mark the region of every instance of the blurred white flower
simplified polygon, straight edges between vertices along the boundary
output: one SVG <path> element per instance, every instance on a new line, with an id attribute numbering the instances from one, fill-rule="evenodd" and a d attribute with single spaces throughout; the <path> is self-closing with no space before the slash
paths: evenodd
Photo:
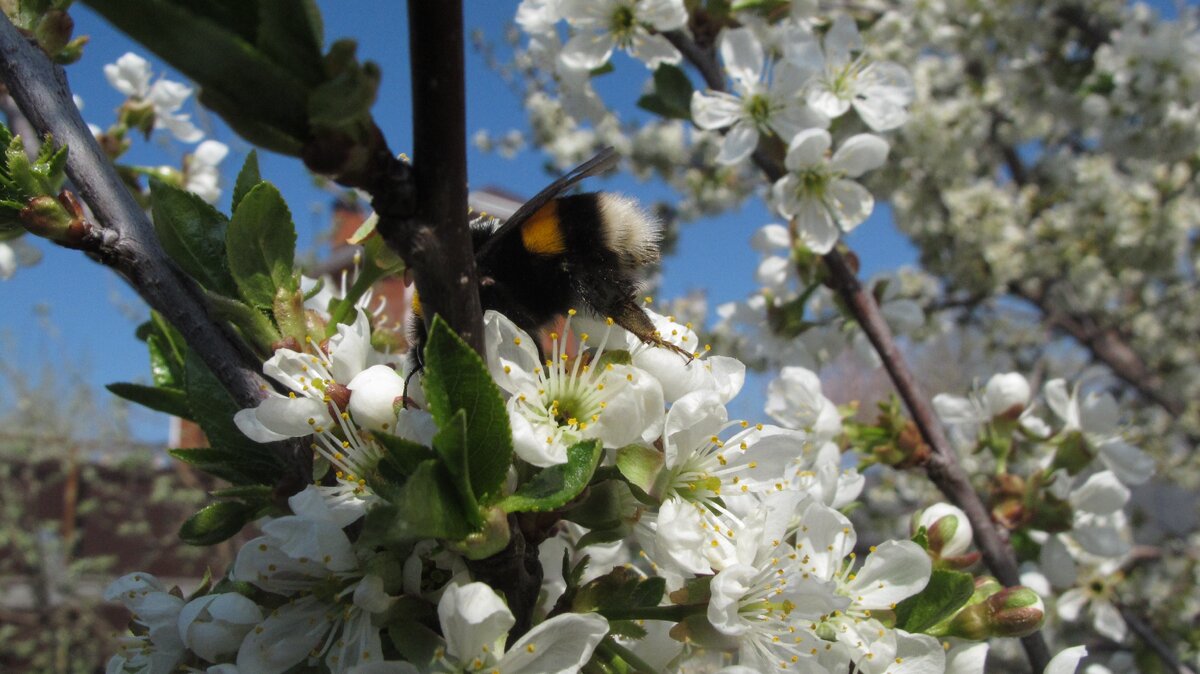
<path id="1" fill-rule="evenodd" d="M 802 129 L 828 126 L 828 119 L 808 108 L 796 95 L 805 83 L 801 73 L 784 61 L 771 67 L 765 57 L 762 45 L 749 28 L 725 29 L 719 39 L 719 52 L 737 95 L 720 91 L 694 92 L 690 103 L 695 124 L 703 129 L 714 130 L 731 127 L 724 137 L 716 161 L 722 164 L 736 164 L 746 159 L 756 148 L 761 133 L 773 134 L 787 144 Z"/>
<path id="2" fill-rule="evenodd" d="M 617 47 L 625 50 L 653 70 L 663 63 L 677 63 L 681 58 L 680 52 L 660 33 L 682 28 L 688 19 L 682 0 L 562 0 L 559 7 L 560 14 L 576 32 L 564 47 L 560 56 L 563 63 L 572 68 L 590 70 L 603 66 Z"/>
<path id="3" fill-rule="evenodd" d="M 191 87 L 163 78 L 151 83 L 152 73 L 149 62 L 130 51 L 120 57 L 116 63 L 104 65 L 104 74 L 111 86 L 127 96 L 151 106 L 155 114 L 154 128 L 165 128 L 181 142 L 193 143 L 202 139 L 205 134 L 190 121 L 190 115 L 178 112 L 192 92 Z"/>
<path id="4" fill-rule="evenodd" d="M 908 70 L 893 61 L 870 62 L 862 55 L 863 43 L 854 20 L 845 15 L 838 15 L 820 46 L 810 32 L 798 33 L 799 39 L 794 38 L 784 45 L 786 59 L 800 70 L 802 76 L 810 81 L 806 97 L 808 105 L 816 111 L 831 118 L 838 118 L 852 106 L 866 124 L 874 131 L 885 131 L 899 127 L 907 121 L 907 106 L 916 97 L 913 82 Z"/>
<path id="5" fill-rule="evenodd" d="M 197 146 L 193 153 L 185 157 L 185 189 L 196 194 L 209 204 L 215 204 L 221 193 L 219 185 L 219 174 L 218 165 L 227 156 L 229 149 L 227 145 L 218 141 L 209 139 L 202 142 Z"/>

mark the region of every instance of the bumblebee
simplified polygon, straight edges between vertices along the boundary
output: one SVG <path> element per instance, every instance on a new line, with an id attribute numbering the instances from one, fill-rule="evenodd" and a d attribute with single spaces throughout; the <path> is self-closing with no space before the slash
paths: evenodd
<path id="1" fill-rule="evenodd" d="M 609 318 L 645 342 L 674 350 L 690 360 L 693 354 L 662 340 L 638 301 L 641 269 L 660 260 L 661 223 L 628 197 L 604 192 L 563 195 L 586 177 L 602 172 L 615 164 L 618 158 L 611 146 L 547 186 L 503 222 L 485 218 L 474 220 L 472 230 L 482 309 L 498 310 L 529 334 L 535 334 L 571 308 L 582 307 L 599 318 Z M 418 300 L 414 294 L 412 359 L 419 369 L 426 335 Z"/>

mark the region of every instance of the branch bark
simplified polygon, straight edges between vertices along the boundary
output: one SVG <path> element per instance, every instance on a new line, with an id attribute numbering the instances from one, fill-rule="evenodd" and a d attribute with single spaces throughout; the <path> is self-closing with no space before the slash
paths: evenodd
<path id="1" fill-rule="evenodd" d="M 1133 632 L 1159 659 L 1171 674 L 1195 674 L 1194 670 L 1182 662 L 1168 644 L 1158 637 L 1153 627 L 1146 622 L 1139 614 L 1127 606 L 1123 605 L 1118 607 L 1122 617 Z"/>
<path id="2" fill-rule="evenodd" d="M 480 354 L 484 352 L 482 316 L 473 248 L 467 218 L 466 123 L 465 76 L 462 7 L 459 1 L 434 2 L 411 0 L 408 5 L 413 108 L 413 149 L 412 182 L 404 180 L 402 167 L 397 167 L 397 180 L 380 185 L 373 193 L 373 204 L 380 215 L 379 231 L 412 269 L 426 322 L 439 314 L 451 328 Z M 405 196 L 395 204 L 393 188 Z"/>
<path id="3" fill-rule="evenodd" d="M 93 258 L 120 274 L 151 308 L 163 315 L 182 335 L 240 407 L 256 406 L 269 386 L 258 372 L 259 364 L 249 357 L 235 336 L 210 316 L 198 285 L 172 265 L 159 243 L 150 220 L 131 195 L 80 116 L 67 84 L 65 73 L 5 17 L 0 17 L 0 77 L 35 132 L 52 135 L 55 142 L 69 147 L 66 172 L 96 218 L 83 249 Z M 312 454 L 298 442 L 273 446 L 294 469 L 300 489 L 306 481 L 304 456 Z"/>
<path id="4" fill-rule="evenodd" d="M 897 392 L 903 400 L 924 440 L 933 451 L 924 466 L 927 476 L 949 500 L 964 511 L 973 528 L 975 541 L 986 563 L 998 580 L 1006 586 L 1021 585 L 1014 551 L 995 525 L 987 508 L 970 482 L 958 461 L 957 455 L 944 436 L 940 423 L 903 357 L 874 297 L 865 290 L 842 253 L 835 249 L 822 257 L 831 277 L 831 285 L 842 298 L 879 355 Z M 725 84 L 710 56 L 690 42 L 684 34 L 676 32 L 667 36 L 684 55 L 691 60 L 702 74 L 708 86 L 715 90 L 725 90 Z M 1048 647 L 1039 632 L 1022 639 L 1030 664 L 1037 673 L 1043 671 L 1050 658 Z M 760 147 L 752 159 L 773 183 L 785 174 L 784 168 Z"/>

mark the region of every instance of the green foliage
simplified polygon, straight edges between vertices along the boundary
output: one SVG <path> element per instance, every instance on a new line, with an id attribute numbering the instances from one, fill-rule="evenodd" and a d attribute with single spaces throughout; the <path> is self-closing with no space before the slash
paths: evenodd
<path id="1" fill-rule="evenodd" d="M 250 150 L 237 176 L 232 193 L 231 212 L 235 212 L 243 198 L 256 186 L 262 182 L 256 150 Z"/>
<path id="2" fill-rule="evenodd" d="M 0 146 L 3 150 L 0 154 L 0 234 L 22 230 L 27 224 L 21 218 L 21 213 L 32 199 L 41 196 L 57 196 L 65 181 L 66 146 L 55 149 L 52 137 L 47 136 L 40 148 L 37 157 L 31 162 L 26 153 L 23 140 L 18 136 L 14 137 L 7 127 L 0 123 Z"/>
<path id="3" fill-rule="evenodd" d="M 251 305 L 265 309 L 272 309 L 279 293 L 295 293 L 300 287 L 294 268 L 296 233 L 290 212 L 277 188 L 268 183 L 261 183 L 249 191 L 240 201 L 229 224 L 225 244 L 229 269 L 241 295 Z"/>
<path id="4" fill-rule="evenodd" d="M 928 584 L 921 592 L 900 602 L 896 608 L 896 627 L 915 633 L 923 632 L 952 616 L 970 600 L 975 590 L 973 577 L 967 573 L 943 569 L 934 569 Z"/>
<path id="5" fill-rule="evenodd" d="M 435 316 L 426 347 L 424 388 L 430 411 L 439 429 L 444 429 L 460 410 L 464 411 L 466 424 L 464 444 L 469 482 L 475 496 L 483 504 L 497 495 L 512 462 L 512 435 L 507 412 L 499 389 L 491 377 L 483 360 L 439 318 Z"/>
<path id="6" fill-rule="evenodd" d="M 546 467 L 535 475 L 515 492 L 499 502 L 499 507 L 506 512 L 544 512 L 562 507 L 579 495 L 588 484 L 603 454 L 603 447 L 599 440 L 584 440 L 567 449 L 567 463 Z"/>
<path id="7" fill-rule="evenodd" d="M 226 254 L 226 236 L 229 222 L 226 217 L 198 196 L 179 187 L 157 180 L 150 180 L 151 206 L 156 233 L 164 249 L 176 264 L 205 288 L 228 297 L 237 297 L 237 289 Z"/>
<path id="8" fill-rule="evenodd" d="M 153 410 L 182 418 L 188 418 L 191 414 L 185 395 L 182 390 L 149 386 L 130 383 L 113 383 L 105 387 L 115 395 Z"/>
<path id="9" fill-rule="evenodd" d="M 365 540 L 388 544 L 404 541 L 435 538 L 458 541 L 465 538 L 476 529 L 470 525 L 468 515 L 459 500 L 457 488 L 451 474 L 439 460 L 431 459 L 419 463 L 401 489 L 394 492 L 388 504 L 377 506 L 368 512 L 365 521 L 363 536 Z"/>
<path id="10" fill-rule="evenodd" d="M 244 525 L 254 519 L 258 510 L 254 505 L 238 501 L 218 501 L 198 511 L 181 526 L 179 534 L 181 539 L 190 545 L 212 545 L 228 539 L 238 533 Z"/>
<path id="11" fill-rule="evenodd" d="M 691 100 L 694 88 L 686 73 L 678 67 L 670 64 L 662 64 L 656 70 L 653 77 L 655 88 L 653 93 L 644 95 L 636 102 L 639 107 L 666 118 L 691 120 Z"/>
<path id="12" fill-rule="evenodd" d="M 336 175 L 362 177 L 363 165 L 381 143 L 369 113 L 381 78 L 377 65 L 357 62 L 353 41 L 339 40 L 323 55 L 323 24 L 314 0 L 209 0 L 202 2 L 183 0 L 85 0 L 93 9 L 200 85 L 200 102 L 219 113 L 235 131 L 254 144 L 285 154 L 303 156 L 313 169 Z"/>

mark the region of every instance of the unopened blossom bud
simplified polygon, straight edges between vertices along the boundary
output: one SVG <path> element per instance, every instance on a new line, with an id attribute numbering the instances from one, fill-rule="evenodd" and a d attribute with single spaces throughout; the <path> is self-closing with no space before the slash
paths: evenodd
<path id="1" fill-rule="evenodd" d="M 236 652 L 248 632 L 264 618 L 262 611 L 253 601 L 238 593 L 223 593 L 199 597 L 185 605 L 179 613 L 178 626 L 180 635 L 188 648 L 207 661 L 214 662 Z"/>
<path id="2" fill-rule="evenodd" d="M 993 418 L 1000 418 L 1008 420 L 1015 420 L 1023 413 L 1029 403 L 1031 396 L 1031 389 L 1027 380 L 1020 373 L 1013 372 L 993 375 L 985 385 L 984 398 L 988 414 Z"/>
<path id="3" fill-rule="evenodd" d="M 392 368 L 385 365 L 375 365 L 362 371 L 349 382 L 347 388 L 354 393 L 349 400 L 349 409 L 356 422 L 362 426 L 376 431 L 390 431 L 395 427 L 397 416 L 394 406 L 396 398 L 404 395 L 404 378 Z"/>
<path id="4" fill-rule="evenodd" d="M 156 117 L 154 106 L 149 102 L 139 100 L 129 99 L 118 111 L 118 121 L 127 128 L 139 130 L 148 138 L 154 128 Z"/>
<path id="5" fill-rule="evenodd" d="M 274 342 L 270 346 L 272 353 L 281 349 L 286 349 L 297 352 L 301 351 L 301 346 L 298 340 L 293 336 L 288 336 Z"/>
<path id="6" fill-rule="evenodd" d="M 351 402 L 351 389 L 344 385 L 335 382 L 331 382 L 326 384 L 325 392 L 330 404 L 334 409 L 329 410 L 331 414 L 335 415 L 347 409 Z"/>
<path id="7" fill-rule="evenodd" d="M 38 196 L 29 200 L 19 215 L 22 223 L 31 233 L 54 241 L 66 247 L 77 248 L 82 246 L 90 228 L 84 217 L 84 212 L 82 206 L 70 191 L 62 190 L 56 198 L 45 195 Z"/>
<path id="8" fill-rule="evenodd" d="M 33 30 L 38 43 L 47 54 L 54 56 L 69 44 L 74 26 L 73 19 L 63 10 L 50 10 L 43 15 Z"/>
<path id="9" fill-rule="evenodd" d="M 1026 587 L 1017 587 L 1003 588 L 979 602 L 975 598 L 953 618 L 947 628 L 946 635 L 975 640 L 981 640 L 991 637 L 1024 637 L 1040 628 L 1044 619 L 1044 605 L 1037 593 Z M 976 598 L 982 589 L 977 585 Z"/>
<path id="10" fill-rule="evenodd" d="M 988 598 L 984 603 L 990 608 L 992 620 L 992 636 L 1007 637 L 1021 637 L 1029 635 L 1040 628 L 1044 620 L 1045 610 L 1044 604 L 1040 596 L 1030 588 L 1019 586 L 1004 589 Z"/>
<path id="11" fill-rule="evenodd" d="M 924 510 L 916 520 L 915 528 L 925 527 L 930 550 L 940 557 L 957 557 L 968 552 L 972 541 L 973 530 L 964 512 L 955 506 L 945 503 L 938 503 Z"/>

